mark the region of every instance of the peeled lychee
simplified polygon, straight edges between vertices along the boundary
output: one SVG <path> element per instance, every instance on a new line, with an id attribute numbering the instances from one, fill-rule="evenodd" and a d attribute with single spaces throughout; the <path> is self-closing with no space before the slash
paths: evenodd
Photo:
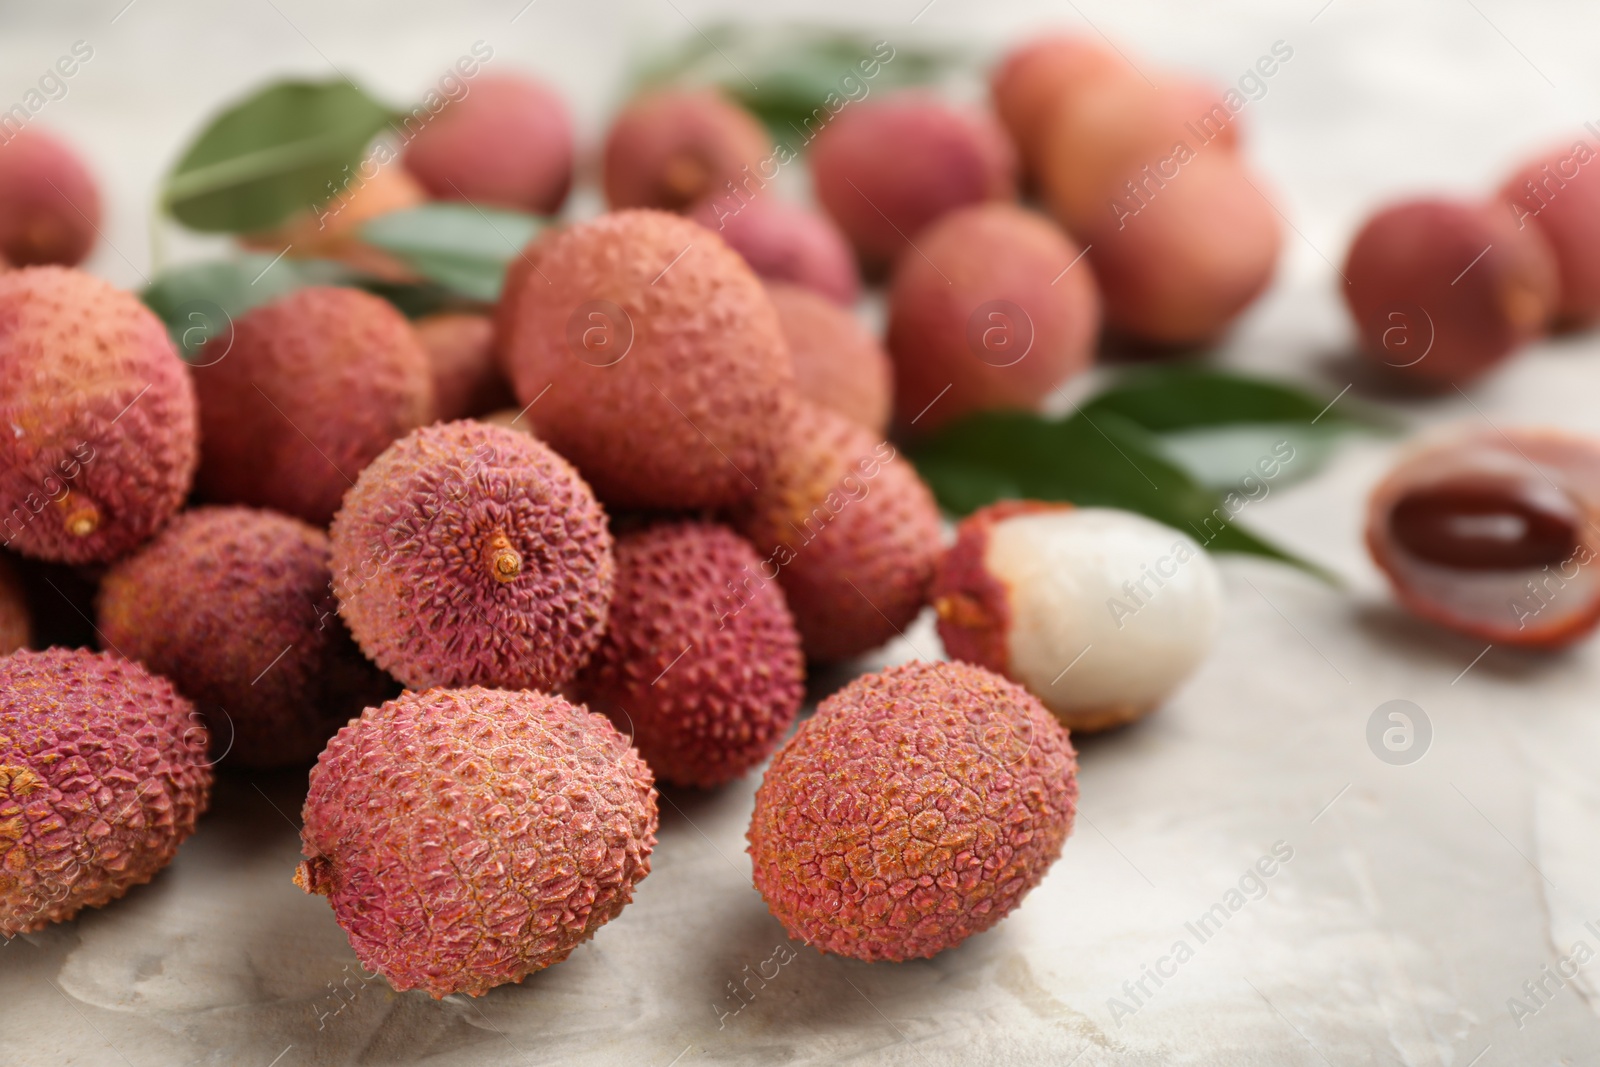
<path id="1" fill-rule="evenodd" d="M 476 688 L 409 693 L 368 711 L 336 734 L 313 768 L 303 815 L 303 861 L 293 879 L 305 890 L 326 896 L 363 967 L 382 974 L 396 990 L 422 989 L 437 999 L 457 992 L 476 996 L 561 961 L 622 910 L 648 869 L 659 818 L 650 770 L 606 719 L 546 693 Z"/>
<path id="2" fill-rule="evenodd" d="M 541 437 L 574 463 L 609 505 L 676 508 L 717 507 L 748 496 L 766 479 L 784 399 L 793 391 L 793 374 L 778 317 L 758 277 L 719 237 L 687 219 L 656 211 L 622 211 L 552 233 L 525 251 L 530 263 L 519 287 L 505 292 L 501 355 L 521 404 L 530 406 Z"/>
<path id="3" fill-rule="evenodd" d="M 1567 327 L 1587 326 L 1600 319 L 1600 179 L 1599 154 L 1592 140 L 1584 138 L 1548 151 L 1524 165 L 1502 185 L 1498 197 L 1519 230 L 1535 229 L 1547 242 L 1556 260 L 1560 295 L 1555 314 L 1557 324 Z"/>
<path id="4" fill-rule="evenodd" d="M 32 125 L 15 132 L 0 126 L 0 259 L 19 267 L 52 264 L 74 267 L 87 257 L 95 245 L 101 220 L 101 201 L 96 182 L 78 155 L 61 141 Z"/>
<path id="5" fill-rule="evenodd" d="M 676 522 L 645 528 L 618 537 L 616 591 L 605 635 L 577 687 L 592 709 L 605 712 L 633 741 L 658 778 L 680 785 L 714 787 L 741 776 L 772 753 L 792 723 L 803 698 L 804 664 L 799 639 L 771 560 L 763 560 L 749 543 L 724 526 L 702 522 Z"/>
<path id="6" fill-rule="evenodd" d="M 1092 270 L 1083 259 L 1083 251 L 1049 219 L 1012 204 L 994 203 L 961 209 L 946 216 L 922 233 L 916 250 L 899 258 L 891 285 L 888 347 L 894 359 L 895 405 L 898 421 L 921 433 L 968 413 L 999 408 L 1038 409 L 1062 382 L 1090 367 L 1100 322 L 1100 300 Z"/>
<path id="7" fill-rule="evenodd" d="M 841 304 L 852 305 L 860 295 L 861 279 L 851 247 L 838 227 L 823 215 L 768 194 L 743 198 L 731 194 L 703 201 L 689 216 L 720 235 L 762 278 L 772 282 L 785 282 L 809 288 Z"/>
<path id="8" fill-rule="evenodd" d="M 161 321 L 133 296 L 85 273 L 58 267 L 35 267 L 0 274 L 0 427 L 0 504 L 4 543 L 26 556 L 71 563 L 104 562 L 119 557 L 150 537 L 175 513 L 190 490 L 198 452 L 195 391 Z"/>
<path id="9" fill-rule="evenodd" d="M 940 515 L 933 497 L 910 464 L 898 456 L 895 447 L 837 413 L 800 401 L 785 423 L 780 458 L 757 494 L 733 513 L 733 523 L 776 568 L 811 661 L 842 661 L 877 648 L 902 632 L 927 602 L 928 585 L 943 544 Z"/>
<path id="10" fill-rule="evenodd" d="M 216 336 L 198 350 L 193 373 L 199 396 L 203 447 L 197 486 L 208 500 L 270 508 L 325 526 L 359 473 L 394 440 L 432 419 L 434 398 L 429 358 L 410 323 L 390 303 L 357 289 L 311 286 L 241 315 L 231 332 Z"/>
<path id="11" fill-rule="evenodd" d="M 856 315 L 811 290 L 794 285 L 768 282 L 767 290 L 778 315 L 792 359 L 798 392 L 803 398 L 847 416 L 853 421 L 880 435 L 887 431 L 891 407 L 892 371 L 889 357 L 876 338 Z"/>
<path id="12" fill-rule="evenodd" d="M 985 112 L 957 107 L 923 91 L 909 91 L 881 100 L 854 104 L 841 111 L 817 136 L 810 153 L 816 195 L 869 266 L 885 266 L 904 251 L 923 228 L 953 209 L 993 199 L 1007 199 L 1015 196 L 1017 163 L 1014 149 L 998 124 Z"/>
<path id="13" fill-rule="evenodd" d="M 52 648 L 44 652 L 19 651 L 0 660 L 0 933 L 7 937 L 71 918 L 84 908 L 101 906 L 149 880 L 168 864 L 207 806 L 213 773 L 206 759 L 207 734 L 195 711 L 167 681 L 114 654 Z"/>
<path id="14" fill-rule="evenodd" d="M 707 197 L 745 188 L 775 155 L 770 136 L 755 117 L 715 89 L 667 89 L 650 92 L 630 102 L 616 118 L 605 141 L 603 165 L 606 200 L 612 209 L 643 208 L 683 211 Z"/>
<path id="15" fill-rule="evenodd" d="M 428 426 L 401 439 L 364 470 L 332 524 L 334 588 L 341 614 L 366 656 L 411 688 L 471 685 L 552 690 L 568 682 L 588 659 L 604 628 L 614 580 L 612 545 L 605 515 L 579 474 L 548 446 L 524 433 L 472 420 Z"/>
<path id="16" fill-rule="evenodd" d="M 0 656 L 7 655 L 21 648 L 26 648 L 32 640 L 33 627 L 25 587 L 12 562 L 0 555 Z"/>
<path id="17" fill-rule="evenodd" d="M 1042 879 L 1072 830 L 1078 794 L 1075 753 L 1066 732 L 1026 690 L 978 667 L 957 663 L 913 663 L 858 678 L 826 700 L 775 756 L 758 790 L 748 836 L 755 885 L 790 935 L 823 951 L 868 961 L 931 957 L 996 924 Z"/>
<path id="18" fill-rule="evenodd" d="M 301 521 L 269 511 L 237 507 L 207 507 L 184 513 L 146 547 L 115 565 L 102 581 L 97 604 L 98 629 L 104 647 L 136 660 L 169 679 L 197 705 L 211 727 L 214 759 L 257 768 L 309 763 L 339 726 L 389 694 L 393 683 L 363 658 L 339 618 L 330 586 L 329 543 L 326 533 Z"/>
<path id="19" fill-rule="evenodd" d="M 541 81 L 521 74 L 481 74 L 470 81 L 467 94 L 449 103 L 416 132 L 404 150 L 404 167 L 435 197 L 549 215 L 559 209 L 571 185 L 575 138 L 566 105 L 559 93 Z"/>
<path id="20" fill-rule="evenodd" d="M 1364 355 L 1395 377 L 1435 388 L 1464 383 L 1483 374 L 1544 331 L 1560 304 L 1558 262 L 1538 228 L 1520 228 L 1503 206 L 1436 200 L 1411 200 L 1387 207 L 1370 218 L 1358 233 L 1345 261 L 1343 294 L 1360 336 Z"/>
<path id="21" fill-rule="evenodd" d="M 1220 616 L 1221 584 L 1215 566 L 1201 547 L 1185 534 L 1128 511 L 1033 502 L 1005 502 L 978 511 L 959 524 L 957 541 L 941 562 L 932 590 L 942 640 L 949 655 L 999 672 L 1029 689 L 1071 730 L 1100 730 L 1137 719 L 1155 708 L 1198 667 L 1214 640 Z"/>
<path id="22" fill-rule="evenodd" d="M 416 320 L 414 326 L 430 361 L 434 400 L 434 418 L 439 422 L 479 416 L 512 405 L 513 395 L 501 369 L 494 348 L 494 323 L 487 315 L 462 312 L 441 312 Z"/>

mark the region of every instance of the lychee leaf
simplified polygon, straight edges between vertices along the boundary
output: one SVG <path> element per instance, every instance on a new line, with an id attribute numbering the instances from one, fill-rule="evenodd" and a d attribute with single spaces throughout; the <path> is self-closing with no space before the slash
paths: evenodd
<path id="1" fill-rule="evenodd" d="M 1104 412 L 1118 415 L 1150 431 L 1160 433 L 1250 423 L 1299 423 L 1310 425 L 1384 427 L 1392 420 L 1342 393 L 1328 397 L 1270 378 L 1195 366 L 1175 366 L 1137 371 L 1089 399 L 1081 409 L 1093 418 Z"/>
<path id="2" fill-rule="evenodd" d="M 324 82 L 290 80 L 270 84 L 218 114 L 185 150 L 164 183 L 161 198 L 164 209 L 185 226 L 205 232 L 247 233 L 271 228 L 301 210 L 315 209 L 356 179 L 365 149 L 394 116 L 394 111 L 352 84 L 341 79 Z"/>
<path id="3" fill-rule="evenodd" d="M 422 276 L 467 299 L 489 303 L 498 300 L 507 267 L 546 224 L 545 220 L 529 214 L 462 203 L 440 201 L 377 217 L 364 224 L 360 232 L 364 241 L 394 256 Z"/>

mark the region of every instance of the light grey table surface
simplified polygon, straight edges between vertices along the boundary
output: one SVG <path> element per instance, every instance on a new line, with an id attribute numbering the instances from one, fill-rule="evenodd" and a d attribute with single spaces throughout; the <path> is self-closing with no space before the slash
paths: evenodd
<path id="1" fill-rule="evenodd" d="M 632 905 L 564 964 L 477 1000 L 396 993 L 363 976 L 326 903 L 291 886 L 303 779 L 226 774 L 200 830 L 157 881 L 109 907 L 0 948 L 0 1064 L 10 1065 L 679 1064 L 695 1063 L 1449 1065 L 1600 1064 L 1600 961 L 1588 963 L 1530 1016 L 1514 1020 L 1506 1002 L 1582 943 L 1600 949 L 1600 787 L 1600 645 L 1536 658 L 1435 632 L 1398 614 L 1359 545 L 1362 499 L 1391 458 L 1392 442 L 1356 442 L 1312 482 L 1275 491 L 1242 518 L 1348 577 L 1342 592 L 1267 564 L 1225 559 L 1226 610 L 1216 653 L 1160 714 L 1133 729 L 1083 741 L 1080 825 L 1045 882 L 1000 927 L 930 961 L 874 967 L 799 949 L 736 1015 L 730 985 L 771 967 L 785 936 L 751 886 L 743 842 L 755 780 L 709 795 L 665 793 L 659 849 Z M 110 220 L 91 269 L 131 287 L 154 269 L 149 206 L 160 174 L 208 109 L 269 75 L 342 71 L 399 100 L 420 92 L 477 39 L 492 43 L 495 64 L 532 66 L 564 88 L 591 145 L 640 50 L 727 16 L 862 25 L 893 41 L 996 45 L 1035 24 L 1094 25 L 1139 57 L 1231 81 L 1280 39 L 1295 53 L 1246 111 L 1250 150 L 1291 225 L 1278 281 L 1224 347 L 1227 363 L 1373 396 L 1351 361 L 1336 272 L 1354 224 L 1380 198 L 1416 190 L 1487 191 L 1519 154 L 1600 115 L 1600 9 L 1579 0 L 1150 2 L 777 2 L 510 0 L 491 3 L 148 0 L 56 3 L 0 4 L 0 107 L 8 106 L 79 39 L 95 54 L 38 119 L 76 140 L 106 182 Z M 1418 428 L 1456 421 L 1554 424 L 1600 432 L 1600 338 L 1549 341 L 1479 386 L 1405 409 Z M 1365 740 L 1371 712 L 1390 699 L 1414 700 L 1432 722 L 1432 747 L 1410 766 L 1382 763 Z M 1279 841 L 1294 855 L 1204 944 L 1187 929 Z M 1195 952 L 1129 1016 L 1110 1003 L 1181 939 Z M 927 618 L 882 659 L 939 654 Z M 166 234 L 167 262 L 206 254 L 208 243 Z"/>

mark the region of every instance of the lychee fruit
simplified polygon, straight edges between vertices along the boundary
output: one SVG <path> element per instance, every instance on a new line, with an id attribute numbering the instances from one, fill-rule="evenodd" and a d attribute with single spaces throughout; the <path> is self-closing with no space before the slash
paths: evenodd
<path id="1" fill-rule="evenodd" d="M 1503 206 L 1432 199 L 1399 202 L 1374 214 L 1358 232 L 1344 265 L 1344 295 L 1366 356 L 1393 377 L 1437 389 L 1465 383 L 1481 375 L 1544 332 L 1561 301 L 1557 260 L 1538 227 L 1520 228 Z"/>
<path id="2" fill-rule="evenodd" d="M 502 297 L 512 305 L 500 352 L 521 404 L 530 405 L 540 436 L 574 463 L 604 501 L 621 506 L 689 508 L 722 506 L 747 496 L 763 481 L 771 460 L 781 403 L 793 392 L 793 373 L 777 314 L 756 274 L 719 237 L 687 219 L 656 211 L 622 211 L 556 232 L 527 249 L 530 266 L 520 286 Z"/>
<path id="3" fill-rule="evenodd" d="M 892 371 L 889 355 L 857 316 L 812 290 L 795 285 L 771 282 L 766 286 L 790 350 L 799 396 L 840 413 L 879 435 L 886 432 L 891 414 Z"/>
<path id="4" fill-rule="evenodd" d="M 276 227 L 240 237 L 242 245 L 273 255 L 282 253 L 294 259 L 332 259 L 387 282 L 402 283 L 416 281 L 416 273 L 398 258 L 363 241 L 361 227 L 377 217 L 418 207 L 428 201 L 426 190 L 403 167 L 389 166 L 378 168 L 371 177 L 357 177 L 344 184 L 322 205 L 298 213 Z"/>
<path id="5" fill-rule="evenodd" d="M 1375 563 L 1384 572 L 1401 604 L 1413 614 L 1451 630 L 1497 644 L 1550 649 L 1565 647 L 1590 634 L 1600 621 L 1600 578 L 1591 565 L 1600 553 L 1600 440 L 1549 428 L 1486 427 L 1438 434 L 1412 448 L 1373 491 L 1367 508 L 1366 543 Z"/>
<path id="6" fill-rule="evenodd" d="M 817 136 L 809 154 L 817 198 L 843 230 L 864 263 L 873 268 L 886 266 L 916 240 L 920 230 L 951 210 L 988 200 L 1015 197 L 1018 168 L 1015 151 L 1002 128 L 987 112 L 952 105 L 926 92 L 914 90 L 844 108 Z"/>
<path id="7" fill-rule="evenodd" d="M 207 733 L 193 707 L 165 680 L 114 654 L 52 648 L 44 652 L 19 651 L 0 660 L 0 935 L 10 936 L 71 918 L 85 907 L 98 907 L 151 880 L 169 862 L 208 804 L 213 773 L 206 759 Z"/>
<path id="8" fill-rule="evenodd" d="M 758 790 L 748 836 L 755 885 L 791 936 L 827 952 L 867 961 L 930 957 L 999 922 L 1041 881 L 1072 830 L 1078 794 L 1075 753 L 1066 732 L 1026 690 L 979 667 L 958 663 L 912 663 L 858 678 L 825 700 L 775 756 Z"/>
<path id="9" fill-rule="evenodd" d="M 494 323 L 487 315 L 462 312 L 439 312 L 416 320 L 414 326 L 430 362 L 434 401 L 434 418 L 438 421 L 449 421 L 482 415 L 512 405 L 514 397 L 501 369 L 494 349 Z"/>
<path id="10" fill-rule="evenodd" d="M 611 209 L 644 208 L 683 212 L 705 198 L 744 188 L 771 162 L 775 152 L 771 137 L 754 116 L 715 89 L 662 89 L 642 95 L 626 105 L 615 120 L 607 136 L 603 152 L 603 185 Z"/>
<path id="11" fill-rule="evenodd" d="M 87 274 L 61 267 L 35 267 L 0 274 L 0 427 L 0 497 L 6 511 L 0 519 L 6 545 L 27 556 L 69 563 L 105 562 L 117 558 L 152 536 L 178 509 L 191 488 L 198 452 L 195 391 L 162 322 L 133 296 Z"/>
<path id="12" fill-rule="evenodd" d="M 606 516 L 579 474 L 548 446 L 524 433 L 472 420 L 428 426 L 399 440 L 363 471 L 331 526 L 332 566 L 340 613 L 366 656 L 411 688 L 472 685 L 552 690 L 571 680 L 598 644 L 612 596 L 615 566 Z"/>
<path id="13" fill-rule="evenodd" d="M 25 587 L 14 564 L 4 556 L 0 556 L 0 656 L 7 655 L 19 649 L 28 647 L 32 640 L 33 627 Z"/>
<path id="14" fill-rule="evenodd" d="M 102 644 L 168 678 L 198 707 L 210 726 L 214 760 L 259 768 L 310 763 L 339 725 L 390 694 L 393 683 L 362 656 L 339 619 L 330 585 L 329 540 L 324 532 L 301 521 L 269 511 L 238 507 L 204 507 L 182 514 L 153 541 L 112 568 L 101 582 L 96 612 Z"/>
<path id="15" fill-rule="evenodd" d="M 995 111 L 1011 135 L 1026 171 L 1037 173 L 1043 140 L 1055 110 L 1068 98 L 1100 79 L 1134 74 L 1121 56 L 1101 45 L 1071 33 L 1053 33 L 1029 39 L 1008 52 L 991 72 L 990 87 Z"/>
<path id="16" fill-rule="evenodd" d="M 558 92 L 542 81 L 522 74 L 482 74 L 469 81 L 467 94 L 448 103 L 417 130 L 403 153 L 404 167 L 437 199 L 462 201 L 547 215 L 558 211 L 571 186 L 574 157 L 574 132 L 566 104 Z"/>
<path id="17" fill-rule="evenodd" d="M 927 602 L 928 585 L 943 545 L 940 515 L 935 500 L 914 469 L 887 443 L 843 416 L 809 403 L 797 402 L 786 423 L 778 461 L 756 496 L 731 513 L 733 523 L 776 568 L 810 660 L 820 663 L 847 659 L 877 648 L 902 632 Z"/>
<path id="18" fill-rule="evenodd" d="M 890 288 L 888 346 L 894 360 L 895 406 L 899 421 L 913 431 L 926 432 L 967 413 L 1002 408 L 1037 410 L 1061 383 L 1090 367 L 1100 322 L 1100 300 L 1092 270 L 1083 260 L 1083 251 L 1048 218 L 1009 203 L 992 203 L 956 210 L 932 225 L 919 237 L 917 250 L 899 258 Z"/>
<path id="19" fill-rule="evenodd" d="M 98 236 L 102 212 L 100 195 L 95 180 L 79 156 L 63 142 L 33 125 L 18 130 L 0 129 L 0 259 L 19 267 L 53 264 L 74 267 L 90 255 Z"/>
<path id="20" fill-rule="evenodd" d="M 196 487 L 207 500 L 272 508 L 316 525 L 326 525 L 358 474 L 394 440 L 432 419 L 434 401 L 429 358 L 410 323 L 388 302 L 357 289 L 311 286 L 241 315 L 232 331 L 214 337 L 197 351 L 193 373 L 199 397 L 203 449 Z"/>
<path id="21" fill-rule="evenodd" d="M 762 559 L 750 544 L 725 526 L 704 522 L 670 522 L 618 536 L 616 590 L 605 635 L 576 687 L 592 710 L 605 712 L 632 740 L 657 777 L 674 784 L 710 788 L 738 778 L 765 759 L 782 739 L 803 701 L 804 664 L 799 638 L 771 561 Z"/>
<path id="22" fill-rule="evenodd" d="M 474 688 L 410 692 L 366 712 L 335 735 L 311 772 L 301 831 L 305 857 L 293 880 L 308 892 L 326 896 L 363 967 L 382 974 L 396 990 L 422 989 L 437 999 L 459 993 L 476 996 L 561 961 L 630 903 L 635 885 L 647 875 L 659 817 L 650 770 L 607 719 L 545 693 Z"/>
<path id="23" fill-rule="evenodd" d="M 1532 228 L 1545 238 L 1555 258 L 1560 290 L 1554 320 L 1563 327 L 1584 327 L 1600 320 L 1600 180 L 1593 165 L 1600 155 L 1591 139 L 1580 138 L 1565 146 L 1554 148 L 1525 164 L 1502 185 L 1498 198 L 1520 231 Z"/>
<path id="24" fill-rule="evenodd" d="M 1076 508 L 1069 504 L 1011 501 L 980 509 L 959 524 L 956 542 L 941 561 L 932 590 L 941 639 L 950 656 L 994 670 L 1028 688 L 1071 730 L 1102 730 L 1137 719 L 1160 705 L 1202 662 L 1215 639 L 1221 611 L 1221 581 L 1207 553 L 1187 535 L 1134 513 L 1104 508 Z"/>
<path id="25" fill-rule="evenodd" d="M 826 216 L 766 194 L 744 198 L 731 194 L 702 201 L 689 216 L 718 234 L 739 253 L 759 276 L 771 282 L 785 282 L 809 288 L 842 305 L 852 305 L 860 295 L 861 281 L 853 251 L 839 228 Z"/>

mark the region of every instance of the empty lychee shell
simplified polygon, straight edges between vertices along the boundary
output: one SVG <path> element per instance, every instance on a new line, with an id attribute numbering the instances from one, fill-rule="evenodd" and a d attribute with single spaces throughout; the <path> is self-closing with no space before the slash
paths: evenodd
<path id="1" fill-rule="evenodd" d="M 1028 688 L 1072 731 L 1105 729 L 1138 719 L 1161 704 L 1201 663 L 1213 642 L 1220 612 L 1221 582 L 1209 556 L 1189 536 L 1134 513 L 1104 508 L 1075 508 L 1069 504 L 1012 500 L 981 509 L 959 524 L 957 540 L 938 566 L 932 592 L 942 641 L 951 657 L 993 669 Z"/>
<path id="2" fill-rule="evenodd" d="M 1588 634 L 1600 620 L 1600 576 L 1592 566 L 1600 549 L 1600 440 L 1546 428 L 1483 429 L 1446 435 L 1418 447 L 1402 459 L 1374 491 L 1369 501 L 1366 534 L 1368 548 L 1406 610 L 1444 627 L 1494 643 L 1545 648 L 1563 647 Z"/>

